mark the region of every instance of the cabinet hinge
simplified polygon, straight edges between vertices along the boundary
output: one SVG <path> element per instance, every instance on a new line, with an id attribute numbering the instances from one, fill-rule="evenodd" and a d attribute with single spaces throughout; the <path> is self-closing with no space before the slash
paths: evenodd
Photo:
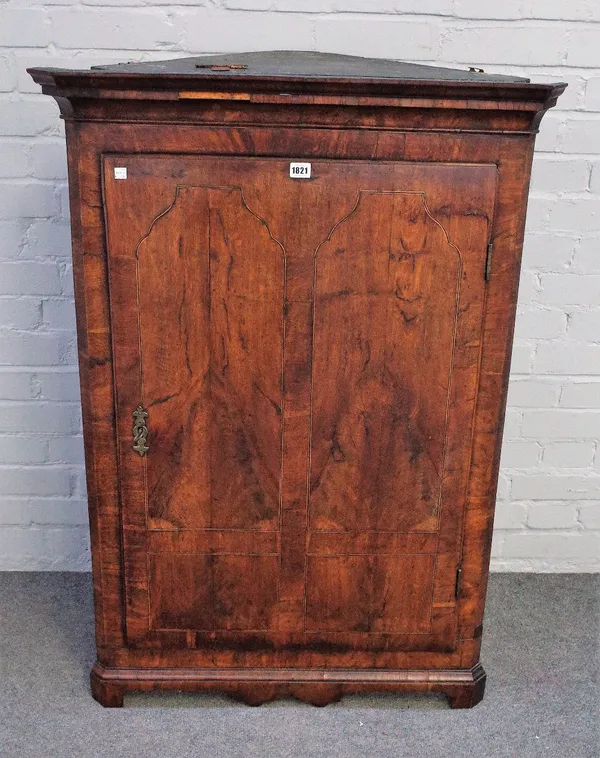
<path id="1" fill-rule="evenodd" d="M 486 254 L 485 267 L 484 278 L 486 282 L 490 279 L 492 257 L 493 243 L 489 242 L 487 246 Z"/>
<path id="2" fill-rule="evenodd" d="M 462 573 L 462 567 L 459 565 L 456 570 L 455 591 L 455 599 L 458 599 L 460 590 L 461 577 Z"/>

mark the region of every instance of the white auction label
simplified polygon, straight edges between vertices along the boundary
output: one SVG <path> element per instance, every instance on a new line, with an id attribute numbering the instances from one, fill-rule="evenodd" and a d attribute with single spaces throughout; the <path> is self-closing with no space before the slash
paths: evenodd
<path id="1" fill-rule="evenodd" d="M 115 167 L 114 170 L 114 178 L 117 179 L 127 179 L 127 168 L 125 167 Z"/>
<path id="2" fill-rule="evenodd" d="M 291 178 L 298 178 L 307 179 L 311 177 L 311 163 L 305 162 L 290 162 L 290 170 L 289 174 Z"/>

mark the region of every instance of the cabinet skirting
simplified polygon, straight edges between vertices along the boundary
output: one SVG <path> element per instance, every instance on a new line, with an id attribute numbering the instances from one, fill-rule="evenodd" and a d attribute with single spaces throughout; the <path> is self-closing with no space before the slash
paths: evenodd
<path id="1" fill-rule="evenodd" d="M 433 670 L 330 669 L 326 670 L 281 668 L 124 668 L 106 667 L 96 662 L 91 673 L 91 685 L 94 698 L 105 707 L 122 707 L 125 694 L 140 692 L 222 693 L 250 705 L 258 706 L 281 697 L 289 697 L 318 706 L 324 706 L 340 700 L 345 694 L 384 692 L 398 694 L 442 694 L 447 696 L 451 708 L 469 708 L 480 702 L 484 694 L 486 674 L 480 662 L 471 669 Z"/>

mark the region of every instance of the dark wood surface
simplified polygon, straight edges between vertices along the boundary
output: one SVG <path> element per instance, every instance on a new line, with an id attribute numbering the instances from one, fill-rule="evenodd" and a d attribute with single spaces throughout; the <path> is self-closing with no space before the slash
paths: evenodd
<path id="1" fill-rule="evenodd" d="M 275 632 L 278 646 L 316 645 L 352 648 L 356 643 L 339 637 L 340 633 L 369 632 L 374 649 L 451 648 L 455 641 L 455 585 L 471 439 L 465 433 L 449 444 L 462 426 L 471 427 L 475 408 L 486 253 L 494 213 L 496 166 L 314 160 L 311 181 L 289 179 L 289 160 L 115 155 L 104 160 L 104 179 L 120 462 L 128 486 L 122 497 L 124 543 L 136 529 L 136 565 L 130 552 L 126 575 L 128 640 L 159 637 L 172 646 L 188 644 L 177 632 L 245 631 L 264 646 L 264 631 Z M 131 413 L 141 403 L 149 413 L 148 456 L 131 456 Z M 117 166 L 127 167 L 127 181 L 113 178 Z M 437 380 L 422 381 L 429 371 Z"/>
<path id="2" fill-rule="evenodd" d="M 351 96 L 433 97 L 448 98 L 462 93 L 469 98 L 478 100 L 535 101 L 556 99 L 566 84 L 531 84 L 527 78 L 489 74 L 472 68 L 455 69 L 380 59 L 307 51 L 267 51 L 186 58 L 164 61 L 97 66 L 87 70 L 33 68 L 28 70 L 49 94 L 57 95 L 60 89 L 69 97 L 80 96 L 84 91 L 103 90 L 101 98 L 112 97 L 111 91 L 129 90 L 132 97 L 138 99 L 134 93 L 139 90 L 152 90 L 151 99 L 177 99 L 183 93 L 197 97 L 216 91 L 235 93 L 238 99 L 252 99 L 251 93 L 268 93 L 288 99 L 290 95 L 302 93 L 319 97 L 336 94 Z"/>
<path id="3" fill-rule="evenodd" d="M 91 67 L 93 71 L 112 72 L 119 74 L 165 75 L 182 74 L 201 79 L 214 76 L 225 77 L 232 75 L 246 77 L 272 77 L 280 79 L 301 77 L 349 79 L 353 78 L 433 81 L 487 82 L 529 82 L 528 78 L 485 73 L 473 68 L 460 69 L 410 63 L 396 60 L 377 59 L 338 54 L 307 51 L 260 51 L 193 57 L 147 62 L 133 62 Z"/>
<path id="4" fill-rule="evenodd" d="M 452 82 L 445 101 L 432 101 L 426 88 L 416 98 L 380 96 L 375 80 L 366 78 L 371 94 L 361 100 L 323 85 L 323 96 L 263 94 L 261 81 L 248 79 L 247 99 L 230 90 L 169 99 L 167 84 L 154 100 L 144 89 L 157 75 L 150 71 L 136 91 L 115 70 L 111 89 L 91 71 L 68 81 L 51 69 L 32 73 L 57 100 L 67 124 L 76 296 L 99 658 L 92 674 L 93 695 L 105 705 L 121 705 L 124 692 L 140 689 L 221 690 L 255 704 L 286 694 L 321 705 L 358 690 L 445 692 L 454 707 L 472 706 L 482 698 L 485 679 L 479 656 L 495 496 L 534 130 L 564 86 L 519 84 L 510 102 L 506 82 L 486 83 L 486 101 L 468 98 L 469 82 Z M 133 450 L 133 413 L 140 404 L 147 412 L 146 456 Z M 311 180 L 289 178 L 289 160 L 311 160 Z M 127 168 L 127 180 L 114 179 L 117 167 Z M 292 55 L 283 74 L 299 66 Z"/>

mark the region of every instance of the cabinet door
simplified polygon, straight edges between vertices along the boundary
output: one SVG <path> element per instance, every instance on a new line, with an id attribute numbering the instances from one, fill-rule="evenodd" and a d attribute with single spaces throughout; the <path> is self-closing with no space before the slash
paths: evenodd
<path id="1" fill-rule="evenodd" d="M 345 651 L 451 650 L 457 621 L 455 592 L 478 381 L 486 250 L 491 232 L 496 176 L 496 166 L 314 160 L 310 179 L 290 178 L 289 161 L 264 158 L 122 155 L 103 159 L 116 394 L 127 636 L 130 644 L 164 644 L 224 650 L 241 632 L 250 648 L 280 652 L 293 662 L 293 650 L 308 649 L 330 662 Z"/>

